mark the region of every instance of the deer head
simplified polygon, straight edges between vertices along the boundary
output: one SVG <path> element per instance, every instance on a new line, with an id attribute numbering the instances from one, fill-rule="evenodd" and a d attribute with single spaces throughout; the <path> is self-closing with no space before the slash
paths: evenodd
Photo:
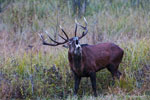
<path id="1" fill-rule="evenodd" d="M 80 43 L 80 41 L 79 40 L 85 36 L 88 32 L 87 25 L 87 22 L 85 18 L 84 19 L 86 25 L 84 26 L 83 26 L 80 24 L 75 20 L 76 25 L 75 30 L 75 36 L 71 38 L 68 37 L 68 36 L 62 27 L 60 25 L 60 28 L 64 34 L 65 36 L 65 38 L 59 34 L 58 33 L 59 37 L 61 37 L 64 41 L 63 42 L 59 42 L 51 38 L 47 31 L 45 32 L 49 39 L 54 42 L 53 44 L 51 43 L 46 42 L 42 34 L 39 34 L 40 37 L 43 43 L 43 45 L 55 46 L 62 45 L 65 47 L 69 48 L 69 52 L 76 55 L 80 55 L 82 50 Z M 77 35 L 76 37 L 77 32 L 77 28 L 78 24 L 81 28 L 83 28 L 84 31 L 83 31 L 82 35 L 78 37 Z M 67 43 L 67 46 L 63 45 L 66 43 Z"/>

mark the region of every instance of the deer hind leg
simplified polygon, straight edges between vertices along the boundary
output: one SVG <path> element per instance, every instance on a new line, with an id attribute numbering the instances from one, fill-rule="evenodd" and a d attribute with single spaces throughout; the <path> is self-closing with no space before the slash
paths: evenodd
<path id="1" fill-rule="evenodd" d="M 117 79 L 120 79 L 121 73 L 118 69 L 119 68 L 115 66 L 111 64 L 107 66 L 107 69 L 111 72 L 113 79 L 113 84 L 112 82 L 113 86 L 115 82 L 115 77 L 117 77 Z"/>
<path id="2" fill-rule="evenodd" d="M 120 78 L 120 77 L 122 74 L 118 69 L 117 72 L 116 76 L 119 80 Z"/>

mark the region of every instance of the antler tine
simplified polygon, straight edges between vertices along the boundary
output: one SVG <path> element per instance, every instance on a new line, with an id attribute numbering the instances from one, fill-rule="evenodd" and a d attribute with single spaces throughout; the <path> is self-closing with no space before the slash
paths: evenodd
<path id="1" fill-rule="evenodd" d="M 58 36 L 62 38 L 63 40 L 67 41 L 67 39 L 66 39 L 58 33 Z"/>
<path id="2" fill-rule="evenodd" d="M 68 41 L 69 39 L 69 38 L 66 33 L 61 26 L 60 24 L 60 28 L 65 35 L 67 39 Z"/>
<path id="3" fill-rule="evenodd" d="M 87 28 L 87 21 L 85 17 L 84 18 L 84 20 Z"/>
<path id="4" fill-rule="evenodd" d="M 40 37 L 43 43 L 43 45 L 48 45 L 53 46 L 57 46 L 59 44 L 55 44 L 47 43 L 44 39 L 43 35 L 38 33 L 38 34 Z"/>
<path id="5" fill-rule="evenodd" d="M 76 38 L 77 29 L 77 25 L 78 23 L 76 19 L 75 20 L 76 25 L 75 30 L 75 36 Z"/>
<path id="6" fill-rule="evenodd" d="M 46 42 L 42 34 L 38 33 L 38 34 L 40 37 L 44 45 L 45 42 L 46 44 Z"/>
<path id="7" fill-rule="evenodd" d="M 85 17 L 84 16 L 85 26 L 82 25 L 77 22 L 77 20 L 75 20 L 76 24 L 77 24 L 84 29 L 86 29 L 87 25 L 87 21 Z"/>
<path id="8" fill-rule="evenodd" d="M 67 39 L 66 39 L 62 36 L 59 34 L 58 33 L 59 37 L 60 37 L 64 40 L 67 41 Z"/>
<path id="9" fill-rule="evenodd" d="M 47 31 L 45 31 L 45 32 L 49 38 L 49 39 L 55 43 L 60 44 L 66 43 L 67 41 L 67 40 L 63 38 L 63 37 L 59 35 L 59 36 L 65 40 L 64 42 L 58 42 L 51 38 Z"/>
<path id="10" fill-rule="evenodd" d="M 38 34 L 42 41 L 44 40 L 43 36 L 41 35 L 43 34 L 38 33 Z"/>
<path id="11" fill-rule="evenodd" d="M 46 35 L 50 38 L 49 39 L 55 43 L 59 43 L 57 41 L 53 40 L 50 36 L 47 31 L 45 31 Z"/>
<path id="12" fill-rule="evenodd" d="M 83 35 L 78 38 L 80 39 L 85 36 L 88 32 L 87 25 L 87 21 L 85 17 L 84 16 L 85 26 L 80 25 L 82 24 L 77 24 L 80 26 L 86 31 L 82 33 L 82 34 Z"/>

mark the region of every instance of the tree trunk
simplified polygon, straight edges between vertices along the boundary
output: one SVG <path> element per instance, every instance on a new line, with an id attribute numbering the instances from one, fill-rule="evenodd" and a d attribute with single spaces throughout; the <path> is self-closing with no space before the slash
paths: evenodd
<path id="1" fill-rule="evenodd" d="M 87 6 L 87 0 L 74 0 L 72 1 L 73 7 L 73 14 L 79 15 L 77 16 L 80 17 L 85 14 Z"/>

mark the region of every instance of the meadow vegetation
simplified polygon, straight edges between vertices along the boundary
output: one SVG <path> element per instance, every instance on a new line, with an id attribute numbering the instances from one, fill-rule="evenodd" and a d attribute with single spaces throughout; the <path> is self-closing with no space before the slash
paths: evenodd
<path id="1" fill-rule="evenodd" d="M 0 99 L 40 99 L 48 100 L 46 99 L 83 100 L 99 99 L 102 100 L 149 100 L 150 98 L 150 25 L 150 1 L 148 0 L 88 0 L 87 5 L 86 12 L 82 13 L 81 16 L 77 16 L 73 11 L 72 4 L 72 0 L 9 0 L 0 0 L 0 11 Z M 90 79 L 84 77 L 81 82 L 78 97 L 73 97 L 73 75 L 70 69 L 68 62 L 67 49 L 60 46 L 54 47 L 43 46 L 38 34 L 39 33 L 44 33 L 46 29 L 50 34 L 53 37 L 59 41 L 63 41 L 58 37 L 58 33 L 62 34 L 59 25 L 61 25 L 70 37 L 74 36 L 74 30 L 75 26 L 74 19 L 76 18 L 80 23 L 84 24 L 83 20 L 83 16 L 85 16 L 88 22 L 88 33 L 81 41 L 81 43 L 95 44 L 103 42 L 113 42 L 120 46 L 125 51 L 124 57 L 119 69 L 122 73 L 121 79 L 116 81 L 114 86 L 112 86 L 112 78 L 110 73 L 106 69 L 102 70 L 97 73 L 97 88 L 99 96 L 96 98 L 92 96 L 92 91 Z M 78 29 L 78 35 L 81 35 L 83 29 Z"/>

